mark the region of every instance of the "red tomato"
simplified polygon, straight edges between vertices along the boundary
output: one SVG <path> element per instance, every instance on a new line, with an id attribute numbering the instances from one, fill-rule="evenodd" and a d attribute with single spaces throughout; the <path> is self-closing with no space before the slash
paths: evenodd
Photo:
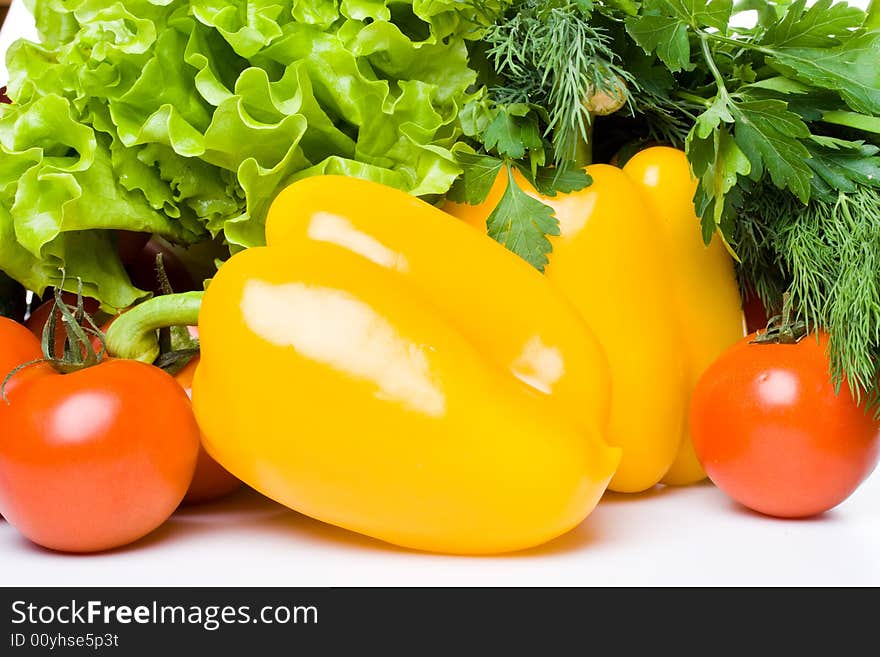
<path id="1" fill-rule="evenodd" d="M 4 390 L 9 395 L 15 387 L 28 373 L 25 371 L 21 371 L 7 382 L 7 378 L 15 368 L 26 363 L 40 359 L 42 355 L 40 344 L 27 328 L 8 318 L 0 317 L 0 388 L 6 382 Z M 0 424 L 0 442 L 7 434 Z M 0 404 L 3 404 L 2 398 Z"/>
<path id="2" fill-rule="evenodd" d="M 211 501 L 224 496 L 238 489 L 242 482 L 231 474 L 211 457 L 202 446 L 199 451 L 198 461 L 191 485 L 184 499 L 184 503 L 201 503 Z M 191 398 L 191 393 L 193 377 L 198 364 L 198 356 L 189 362 L 175 377 L 179 384 Z"/>
<path id="3" fill-rule="evenodd" d="M 67 552 L 94 552 L 129 544 L 156 529 L 174 512 L 186 493 L 193 476 L 199 448 L 199 430 L 186 395 L 173 378 L 160 369 L 134 361 L 112 360 L 66 375 L 57 374 L 49 365 L 34 366 L 9 395 L 9 404 L 0 404 L 0 423 L 5 437 L 0 443 L 0 512 L 27 538 L 44 547 Z"/>
<path id="4" fill-rule="evenodd" d="M 42 358 L 40 343 L 27 328 L 8 318 L 0 317 L 0 385 L 15 368 L 25 363 Z M 5 390 L 9 393 L 19 377 L 15 377 L 9 381 Z"/>
<path id="5" fill-rule="evenodd" d="M 241 482 L 227 471 L 219 464 L 200 446 L 195 472 L 191 483 L 183 502 L 189 504 L 209 502 L 229 494 L 241 486 Z M 174 376 L 176 380 L 190 399 L 193 377 L 199 360 L 196 356 Z M 110 326 L 119 316 L 118 315 L 106 323 L 102 328 L 102 332 L 106 333 Z M 92 345 L 97 353 L 101 346 L 98 338 L 92 338 Z M 188 328 L 191 335 L 197 339 L 199 330 L 193 326 Z"/>
<path id="6" fill-rule="evenodd" d="M 880 456 L 880 426 L 871 413 L 855 402 L 844 383 L 837 395 L 830 379 L 827 354 L 828 335 L 808 336 L 796 344 L 752 344 L 755 333 L 731 347 L 703 374 L 692 396 L 690 420 L 695 452 L 712 481 L 731 498 L 754 510 L 777 517 L 806 517 L 827 511 L 847 499 L 875 468 Z"/>
<path id="7" fill-rule="evenodd" d="M 55 305 L 55 300 L 51 298 L 40 304 L 31 314 L 25 322 L 25 326 L 39 339 L 41 339 L 44 328 Z M 55 356 L 61 358 L 64 353 L 64 343 L 66 336 L 66 330 L 60 312 L 56 308 L 55 351 Z M 99 302 L 91 298 L 84 298 L 83 305 L 86 312 L 94 318 L 100 308 Z M 65 303 L 74 308 L 77 303 L 77 295 L 70 292 L 63 292 L 62 297 Z"/>

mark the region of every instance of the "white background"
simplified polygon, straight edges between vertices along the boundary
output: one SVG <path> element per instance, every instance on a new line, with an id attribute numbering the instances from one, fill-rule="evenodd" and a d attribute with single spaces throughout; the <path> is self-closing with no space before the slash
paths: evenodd
<path id="1" fill-rule="evenodd" d="M 344 586 L 567 585 L 733 585 L 880 585 L 880 474 L 875 473 L 850 499 L 836 509 L 816 519 L 796 521 L 775 520 L 744 510 L 709 484 L 680 489 L 657 488 L 642 495 L 607 494 L 595 512 L 576 530 L 540 548 L 503 557 L 462 558 L 422 554 L 397 548 L 305 518 L 247 490 L 215 504 L 181 510 L 159 530 L 134 545 L 106 554 L 86 556 L 58 555 L 32 545 L 0 520 L 0 584 L 9 586 L 68 585 Z M 0 35 L 0 53 L 13 38 L 30 34 L 32 26 L 20 2 L 13 2 L 9 20 Z M 5 69 L 0 68 L 0 82 L 5 78 Z"/>
<path id="2" fill-rule="evenodd" d="M 876 473 L 855 495 L 835 510 L 813 520 L 787 521 L 770 519 L 740 508 L 709 484 L 680 489 L 659 488 L 643 495 L 608 494 L 593 514 L 576 530 L 542 547 L 508 556 L 471 558 L 430 555 L 404 550 L 306 518 L 248 491 L 212 506 L 179 511 L 169 522 L 143 541 L 112 553 L 89 556 L 58 555 L 31 545 L 6 524 L 0 523 L 0 581 L 4 585 L 34 585 L 372 586 L 509 586 L 575 586 L 832 585 L 839 586 L 880 585 L 880 474 Z"/>

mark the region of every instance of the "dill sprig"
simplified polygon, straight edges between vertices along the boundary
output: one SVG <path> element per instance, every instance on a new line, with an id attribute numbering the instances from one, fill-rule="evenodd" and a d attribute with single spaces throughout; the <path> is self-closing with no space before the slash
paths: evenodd
<path id="1" fill-rule="evenodd" d="M 846 383 L 857 400 L 865 396 L 876 409 L 880 400 L 877 390 L 880 373 L 880 189 L 862 184 L 850 192 L 840 192 L 835 199 L 813 199 L 805 206 L 791 194 L 759 189 L 744 197 L 736 226 L 735 247 L 742 261 L 741 272 L 746 283 L 754 288 L 768 308 L 779 309 L 783 292 L 789 292 L 793 308 L 812 329 L 824 328 L 830 335 L 829 354 L 835 386 Z"/>
<path id="2" fill-rule="evenodd" d="M 635 83 L 633 76 L 619 65 L 619 59 L 612 47 L 612 39 L 606 30 L 592 22 L 593 3 L 582 0 L 524 0 L 486 32 L 482 40 L 488 45 L 487 54 L 500 81 L 490 89 L 491 96 L 498 104 L 526 104 L 536 108 L 545 119 L 545 135 L 550 137 L 555 164 L 578 159 L 578 147 L 590 141 L 592 113 L 587 100 L 597 94 L 620 95 L 624 104 L 631 105 L 631 90 Z"/>

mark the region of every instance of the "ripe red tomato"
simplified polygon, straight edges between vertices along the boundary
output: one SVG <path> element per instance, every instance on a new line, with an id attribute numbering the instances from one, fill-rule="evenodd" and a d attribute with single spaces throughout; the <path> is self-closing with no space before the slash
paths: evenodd
<path id="1" fill-rule="evenodd" d="M 200 445 L 196 467 L 192 481 L 182 503 L 189 504 L 196 504 L 212 501 L 231 493 L 241 487 L 241 482 L 218 463 Z M 193 378 L 199 359 L 195 357 L 175 375 L 175 379 L 190 399 Z M 119 315 L 102 325 L 102 332 L 106 333 L 109 328 Z M 92 338 L 92 345 L 97 353 L 101 348 L 100 341 L 96 338 Z M 198 338 L 198 328 L 192 325 L 188 331 L 193 337 Z"/>
<path id="2" fill-rule="evenodd" d="M 4 392 L 10 394 L 14 388 L 28 373 L 23 370 L 16 376 L 6 381 L 10 374 L 18 367 L 26 363 L 40 359 L 42 355 L 40 344 L 27 328 L 11 319 L 0 317 L 0 389 L 5 384 Z M 0 441 L 7 435 L 0 424 Z M 3 404 L 2 398 L 0 404 Z"/>
<path id="3" fill-rule="evenodd" d="M 212 501 L 231 493 L 239 488 L 243 484 L 212 458 L 202 446 L 199 451 L 198 460 L 192 482 L 184 499 L 184 503 L 201 503 Z M 175 378 L 190 398 L 194 373 L 198 365 L 198 356 L 177 373 Z"/>
<path id="4" fill-rule="evenodd" d="M 27 328 L 8 318 L 0 317 L 0 386 L 15 368 L 25 363 L 42 358 L 40 343 Z M 16 382 L 18 377 L 14 377 L 9 382 L 6 388 L 7 393 L 11 391 Z"/>
<path id="5" fill-rule="evenodd" d="M 158 368 L 134 361 L 108 360 L 92 367 L 61 376 L 45 363 L 31 368 L 9 394 L 9 404 L 0 404 L 0 425 L 4 434 L 0 446 L 0 511 L 14 527 L 35 543 L 58 551 L 93 552 L 129 544 L 156 529 L 172 514 L 182 500 L 192 479 L 199 448 L 199 431 L 186 394 L 172 377 Z"/>
<path id="6" fill-rule="evenodd" d="M 60 313 L 55 307 L 55 300 L 51 298 L 39 305 L 31 314 L 25 322 L 25 326 L 39 339 L 41 339 L 44 328 L 49 319 L 51 312 L 55 309 L 56 318 L 55 339 L 55 356 L 61 358 L 64 353 L 64 343 L 66 336 L 66 329 Z M 84 298 L 83 305 L 85 311 L 94 318 L 100 309 L 100 305 L 97 300 L 90 298 Z M 77 295 L 70 292 L 63 292 L 62 297 L 65 303 L 74 308 L 77 303 Z"/>
<path id="7" fill-rule="evenodd" d="M 754 344 L 754 333 L 730 348 L 711 365 L 699 381 L 692 397 L 690 418 L 694 449 L 711 480 L 730 497 L 756 511 L 777 517 L 806 517 L 827 511 L 847 499 L 874 469 L 880 457 L 880 426 L 871 413 L 855 402 L 845 383 L 837 395 L 830 379 L 827 350 L 828 336 L 823 333 L 818 340 L 811 334 L 796 344 Z"/>

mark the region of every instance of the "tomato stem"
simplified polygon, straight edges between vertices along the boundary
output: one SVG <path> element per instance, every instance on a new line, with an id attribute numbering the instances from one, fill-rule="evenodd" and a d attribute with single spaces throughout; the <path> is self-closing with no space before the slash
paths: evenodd
<path id="1" fill-rule="evenodd" d="M 196 291 L 155 297 L 139 304 L 116 319 L 107 331 L 106 339 L 108 352 L 113 357 L 129 359 L 152 364 L 160 355 L 158 330 L 174 326 L 196 326 L 204 292 Z"/>
<path id="2" fill-rule="evenodd" d="M 759 332 L 752 343 L 761 344 L 796 344 L 809 334 L 809 325 L 804 321 L 792 316 L 792 308 L 790 292 L 786 292 L 783 296 L 782 313 L 770 319 L 764 332 Z"/>
<path id="3" fill-rule="evenodd" d="M 175 367 L 185 365 L 186 361 L 179 356 L 180 352 L 189 351 L 198 354 L 198 341 L 191 337 L 188 326 L 176 326 L 162 327 L 159 331 L 159 339 L 160 357 L 171 354 L 178 354 L 169 363 Z M 160 295 L 174 295 L 175 291 L 165 269 L 163 253 L 159 252 L 155 258 L 155 269 Z M 161 364 L 157 365 L 165 369 Z"/>
<path id="4" fill-rule="evenodd" d="M 155 267 L 158 284 L 162 294 L 165 295 L 170 295 L 175 293 L 175 292 L 166 271 L 164 264 L 164 254 L 160 252 L 156 254 L 155 261 Z"/>
<path id="5" fill-rule="evenodd" d="M 68 305 L 64 300 L 60 286 L 54 289 L 54 303 L 42 333 L 41 344 L 45 362 L 50 363 L 55 370 L 63 374 L 75 372 L 98 364 L 103 358 L 105 351 L 103 335 L 91 316 L 86 312 L 82 290 L 82 280 L 78 279 L 76 306 Z M 62 356 L 57 356 L 56 347 L 56 332 L 58 320 L 62 322 L 64 341 Z M 101 348 L 96 351 L 92 341 L 92 337 L 97 338 Z M 62 287 L 63 285 L 64 273 L 62 269 Z"/>

